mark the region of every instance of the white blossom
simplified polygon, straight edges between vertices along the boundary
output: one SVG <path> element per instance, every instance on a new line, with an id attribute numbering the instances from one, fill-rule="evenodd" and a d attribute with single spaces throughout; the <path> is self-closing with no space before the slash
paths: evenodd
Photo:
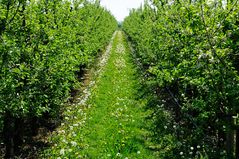
<path id="1" fill-rule="evenodd" d="M 77 143 L 75 141 L 71 141 L 72 146 L 77 146 Z"/>
<path id="2" fill-rule="evenodd" d="M 65 154 L 65 150 L 63 149 L 60 150 L 60 155 L 64 155 Z"/>

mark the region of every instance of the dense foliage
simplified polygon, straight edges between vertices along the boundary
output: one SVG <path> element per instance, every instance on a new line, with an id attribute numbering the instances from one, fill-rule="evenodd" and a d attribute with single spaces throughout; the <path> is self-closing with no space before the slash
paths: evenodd
<path id="1" fill-rule="evenodd" d="M 239 68 L 238 64 L 239 36 L 239 9 L 238 0 L 219 1 L 211 0 L 201 0 L 187 1 L 179 0 L 175 1 L 159 0 L 152 0 L 139 9 L 131 11 L 130 16 L 126 18 L 123 24 L 123 28 L 131 41 L 138 59 L 142 64 L 146 78 L 146 85 L 150 91 L 151 102 L 149 102 L 149 106 L 154 110 L 152 116 L 155 121 L 154 127 L 156 131 L 155 135 L 156 139 L 159 144 L 160 156 L 163 158 L 198 158 L 201 156 L 207 156 L 210 158 L 233 158 L 235 145 L 235 140 L 237 140 L 237 155 L 238 153 L 238 131 L 236 139 L 233 130 L 238 129 L 235 123 L 238 119 L 239 107 L 239 78 L 238 74 Z"/>
<path id="2" fill-rule="evenodd" d="M 68 1 L 62 0 L 2 0 L 0 3 L 0 132 L 3 131 L 6 146 L 13 148 L 15 145 L 9 139 L 15 140 L 17 134 L 18 136 L 23 128 L 19 122 L 23 122 L 27 119 L 38 118 L 45 114 L 58 115 L 62 105 L 69 97 L 70 90 L 76 86 L 79 72 L 92 61 L 98 52 L 106 45 L 117 26 L 117 22 L 111 14 L 100 6 L 98 1 L 94 2 L 89 2 L 81 0 Z"/>

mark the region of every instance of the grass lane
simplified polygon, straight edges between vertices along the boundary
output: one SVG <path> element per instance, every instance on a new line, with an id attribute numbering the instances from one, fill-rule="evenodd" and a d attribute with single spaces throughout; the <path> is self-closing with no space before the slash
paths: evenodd
<path id="1" fill-rule="evenodd" d="M 144 100 L 138 98 L 138 93 L 140 85 L 137 75 L 137 72 L 133 63 L 128 45 L 124 35 L 121 31 L 117 31 L 116 35 L 113 40 L 112 47 L 106 65 L 102 67 L 102 71 L 97 78 L 95 86 L 91 89 L 91 94 L 90 98 L 87 102 L 88 107 L 84 109 L 73 109 L 68 111 L 69 116 L 66 121 L 54 136 L 53 134 L 52 142 L 56 144 L 45 153 L 50 158 L 121 158 L 125 159 L 134 158 L 155 158 L 152 151 L 148 150 L 145 145 L 147 138 L 148 132 L 143 128 L 146 123 L 144 119 L 147 115 L 144 109 Z"/>

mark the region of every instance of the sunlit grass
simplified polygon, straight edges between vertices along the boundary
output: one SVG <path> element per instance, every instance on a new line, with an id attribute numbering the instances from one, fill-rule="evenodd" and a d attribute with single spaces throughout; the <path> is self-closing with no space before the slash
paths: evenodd
<path id="1" fill-rule="evenodd" d="M 125 158 L 154 158 L 153 153 L 146 148 L 145 143 L 147 139 L 147 131 L 142 127 L 146 124 L 144 120 L 146 113 L 144 110 L 144 100 L 138 100 L 139 83 L 136 70 L 133 64 L 127 42 L 122 32 L 119 31 L 114 39 L 112 46 L 111 53 L 106 65 L 102 68 L 100 68 L 102 72 L 96 80 L 96 84 L 91 90 L 91 95 L 87 103 L 90 108 L 81 109 L 75 110 L 73 109 L 68 111 L 68 117 L 66 118 L 66 122 L 55 135 L 52 139 L 55 144 L 49 152 L 52 158 Z"/>

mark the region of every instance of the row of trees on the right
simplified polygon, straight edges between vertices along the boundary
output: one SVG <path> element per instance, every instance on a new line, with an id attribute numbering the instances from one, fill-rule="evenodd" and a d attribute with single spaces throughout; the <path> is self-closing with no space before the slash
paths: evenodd
<path id="1" fill-rule="evenodd" d="M 137 58 L 140 62 L 146 79 L 144 83 L 148 91 L 149 107 L 153 110 L 152 117 L 154 124 L 151 128 L 155 130 L 155 141 L 160 145 L 156 148 L 160 151 L 160 157 L 165 158 L 199 158 L 203 156 L 210 158 L 238 158 L 239 139 L 238 128 L 239 98 L 239 78 L 238 74 L 239 68 L 239 0 L 176 0 L 172 1 L 168 0 L 151 0 L 139 9 L 131 11 L 130 15 L 125 20 L 123 24 L 123 28 L 132 44 Z"/>

